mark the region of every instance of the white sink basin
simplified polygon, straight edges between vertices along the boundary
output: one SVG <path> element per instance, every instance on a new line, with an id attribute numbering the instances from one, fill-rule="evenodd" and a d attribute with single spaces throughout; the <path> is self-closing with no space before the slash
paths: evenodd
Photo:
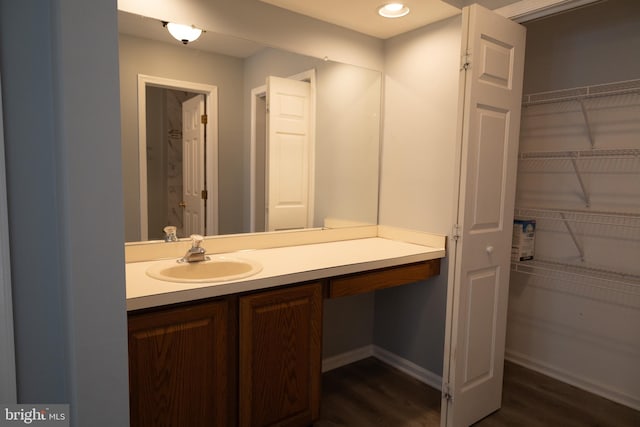
<path id="1" fill-rule="evenodd" d="M 157 262 L 146 270 L 146 274 L 151 277 L 165 281 L 191 283 L 199 283 L 229 281 L 236 280 L 254 275 L 262 270 L 262 266 L 255 261 L 225 256 L 217 256 L 205 261 L 189 263 L 179 263 L 174 260 Z"/>

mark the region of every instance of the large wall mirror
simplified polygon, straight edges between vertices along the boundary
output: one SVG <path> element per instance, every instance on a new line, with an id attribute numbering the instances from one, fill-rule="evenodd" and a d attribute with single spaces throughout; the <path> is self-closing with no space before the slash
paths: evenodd
<path id="1" fill-rule="evenodd" d="M 166 225 L 177 226 L 179 238 L 197 232 L 209 235 L 377 223 L 380 128 L 381 72 L 355 66 L 301 55 L 208 31 L 198 40 L 185 46 L 172 39 L 160 21 L 119 11 L 119 32 L 123 167 L 126 242 L 162 239 Z"/>

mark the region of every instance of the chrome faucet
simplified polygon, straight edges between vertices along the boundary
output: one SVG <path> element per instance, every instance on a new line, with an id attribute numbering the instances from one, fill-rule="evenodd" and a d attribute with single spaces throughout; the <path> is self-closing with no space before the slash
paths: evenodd
<path id="1" fill-rule="evenodd" d="M 178 241 L 178 240 L 176 232 L 177 230 L 175 226 L 164 226 L 163 230 L 165 234 L 164 241 L 167 242 L 173 242 Z"/>
<path id="2" fill-rule="evenodd" d="M 192 245 L 191 247 L 182 258 L 178 260 L 179 263 L 183 263 L 188 262 L 188 263 L 204 261 L 210 259 L 204 254 L 206 253 L 205 249 L 201 245 L 203 240 L 203 236 L 194 234 L 189 237 L 192 239 Z"/>

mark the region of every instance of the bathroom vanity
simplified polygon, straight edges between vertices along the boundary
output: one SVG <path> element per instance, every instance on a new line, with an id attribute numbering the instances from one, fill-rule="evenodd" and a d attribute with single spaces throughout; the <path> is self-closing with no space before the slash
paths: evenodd
<path id="1" fill-rule="evenodd" d="M 324 298 L 337 298 L 420 281 L 439 274 L 440 260 L 444 255 L 444 239 L 440 248 L 376 237 L 238 252 L 238 256 L 262 263 L 262 270 L 252 276 L 228 283 L 186 283 L 161 281 L 148 276 L 145 272 L 159 261 L 128 263 L 127 270 L 131 426 L 179 425 L 254 426 L 280 425 L 306 426 L 319 417 L 321 390 L 322 307 Z"/>

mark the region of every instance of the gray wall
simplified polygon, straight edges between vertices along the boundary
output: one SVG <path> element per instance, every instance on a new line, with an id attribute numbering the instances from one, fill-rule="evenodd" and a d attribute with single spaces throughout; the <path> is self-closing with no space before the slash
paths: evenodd
<path id="1" fill-rule="evenodd" d="M 451 232 L 454 219 L 454 169 L 458 107 L 458 87 L 461 40 L 461 17 L 457 16 L 388 40 L 386 44 L 384 123 L 384 134 L 382 155 L 380 207 L 380 223 L 446 235 Z M 439 277 L 412 285 L 376 292 L 374 343 L 438 375 L 442 373 L 446 314 L 447 262 L 443 262 Z"/>
<path id="2" fill-rule="evenodd" d="M 361 223 L 377 224 L 378 192 L 381 116 L 382 85 L 380 73 L 355 66 L 332 62 L 321 62 L 317 68 L 317 109 L 315 195 L 315 226 L 323 226 L 325 217 Z"/>
<path id="3" fill-rule="evenodd" d="M 119 40 L 122 135 L 122 162 L 123 168 L 126 241 L 140 241 L 139 200 L 138 134 L 137 103 L 137 79 L 139 74 L 214 85 L 218 87 L 219 124 L 218 139 L 219 215 L 219 234 L 235 233 L 243 231 L 242 216 L 243 202 L 242 197 L 243 169 L 242 118 L 243 60 L 223 55 L 219 55 L 186 49 L 181 46 L 158 42 L 120 34 Z M 208 171 L 215 173 L 215 168 Z"/>
<path id="4" fill-rule="evenodd" d="M 34 0 L 0 3 L 0 57 L 3 97 L 11 260 L 16 345 L 18 402 L 71 403 L 71 426 L 127 426 L 129 421 L 123 237 L 122 180 L 120 166 L 120 140 L 118 107 L 117 32 L 116 2 L 76 0 L 45 2 Z"/>
<path id="5" fill-rule="evenodd" d="M 525 62 L 524 93 L 529 93 L 640 78 L 640 62 L 637 57 L 640 50 L 640 23 L 638 19 L 640 12 L 640 3 L 636 0 L 610 0 L 604 3 L 590 6 L 557 16 L 539 20 L 525 24 L 528 30 Z"/>
<path id="6" fill-rule="evenodd" d="M 338 355 L 370 345 L 374 342 L 373 338 L 375 299 L 374 292 L 360 295 L 324 300 L 323 333 L 323 357 L 327 358 Z"/>

